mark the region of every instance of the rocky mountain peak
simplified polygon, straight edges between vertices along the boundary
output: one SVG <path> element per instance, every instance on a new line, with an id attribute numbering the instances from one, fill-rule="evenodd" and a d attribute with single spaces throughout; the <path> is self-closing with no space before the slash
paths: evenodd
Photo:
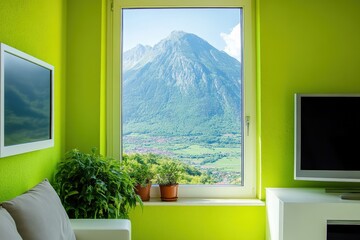
<path id="1" fill-rule="evenodd" d="M 159 124 L 159 129 L 164 130 L 164 123 L 172 130 L 182 133 L 194 131 L 202 124 L 205 129 L 211 130 L 210 124 L 214 121 L 220 121 L 224 126 L 228 125 L 229 120 L 240 119 L 241 105 L 241 64 L 235 59 L 211 46 L 208 42 L 194 34 L 174 30 L 168 37 L 162 40 L 152 48 L 139 45 L 123 54 L 123 123 L 135 123 L 145 129 L 150 128 L 154 129 L 154 125 Z M 151 125 L 146 127 L 148 119 L 151 119 Z M 183 125 L 179 125 L 177 121 L 183 121 Z"/>

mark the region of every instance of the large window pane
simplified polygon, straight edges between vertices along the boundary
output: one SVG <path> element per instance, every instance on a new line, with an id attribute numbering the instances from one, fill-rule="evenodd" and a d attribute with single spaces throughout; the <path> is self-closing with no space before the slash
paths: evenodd
<path id="1" fill-rule="evenodd" d="M 154 153 L 168 156 L 194 167 L 206 177 L 195 183 L 216 184 L 243 184 L 243 127 L 242 31 L 242 8 L 175 8 L 151 9 L 122 9 L 122 145 L 124 153 Z"/>

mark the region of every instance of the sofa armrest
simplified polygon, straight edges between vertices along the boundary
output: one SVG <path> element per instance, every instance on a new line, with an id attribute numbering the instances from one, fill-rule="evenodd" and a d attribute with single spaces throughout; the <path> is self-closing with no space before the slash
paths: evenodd
<path id="1" fill-rule="evenodd" d="M 70 219 L 71 224 L 75 234 L 77 240 L 131 240 L 131 224 L 130 220 L 124 219 Z"/>

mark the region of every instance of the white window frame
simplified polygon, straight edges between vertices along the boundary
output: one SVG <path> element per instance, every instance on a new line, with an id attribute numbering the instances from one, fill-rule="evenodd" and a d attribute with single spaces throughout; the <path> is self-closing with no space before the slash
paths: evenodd
<path id="1" fill-rule="evenodd" d="M 107 155 L 120 159 L 122 150 L 120 141 L 121 137 L 121 54 L 121 30 L 122 8 L 207 8 L 211 7 L 218 8 L 223 7 L 235 8 L 239 7 L 243 8 L 243 23 L 244 29 L 243 46 L 243 54 L 244 64 L 243 69 L 244 83 L 244 109 L 243 113 L 244 127 L 244 161 L 243 165 L 244 177 L 244 186 L 224 185 L 181 185 L 179 188 L 179 197 L 200 198 L 255 198 L 256 194 L 256 94 L 255 61 L 255 22 L 254 13 L 255 11 L 254 0 L 209 0 L 205 1 L 201 0 L 112 0 L 108 2 L 107 31 L 108 31 L 107 48 L 107 118 Z M 151 188 L 151 197 L 159 197 L 159 187 L 156 185 Z M 249 126 L 245 121 L 249 120 Z"/>

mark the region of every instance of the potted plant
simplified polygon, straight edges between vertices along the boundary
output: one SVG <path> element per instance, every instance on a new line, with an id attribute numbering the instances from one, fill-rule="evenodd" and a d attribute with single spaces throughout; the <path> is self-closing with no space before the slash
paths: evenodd
<path id="1" fill-rule="evenodd" d="M 54 186 L 70 218 L 128 218 L 128 214 L 131 209 L 135 208 L 137 203 L 142 204 L 141 200 L 134 190 L 133 182 L 128 173 L 124 170 L 119 161 L 111 158 L 106 158 L 96 153 L 94 148 L 90 154 L 84 153 L 74 149 L 67 153 L 64 161 L 59 163 L 54 179 Z"/>
<path id="2" fill-rule="evenodd" d="M 179 162 L 175 160 L 167 159 L 163 159 L 157 167 L 156 170 L 156 176 L 157 184 L 158 182 L 160 188 L 161 200 L 164 201 L 177 201 L 178 189 L 178 184 L 179 182 L 182 178 L 182 176 L 184 169 L 183 165 Z"/>
<path id="3" fill-rule="evenodd" d="M 142 201 L 149 201 L 150 197 L 151 181 L 154 176 L 154 172 L 152 166 L 148 161 L 148 157 L 152 157 L 148 154 L 133 154 L 131 155 L 123 154 L 123 162 L 124 166 L 130 177 L 134 180 L 135 184 L 135 192 L 141 197 Z"/>

